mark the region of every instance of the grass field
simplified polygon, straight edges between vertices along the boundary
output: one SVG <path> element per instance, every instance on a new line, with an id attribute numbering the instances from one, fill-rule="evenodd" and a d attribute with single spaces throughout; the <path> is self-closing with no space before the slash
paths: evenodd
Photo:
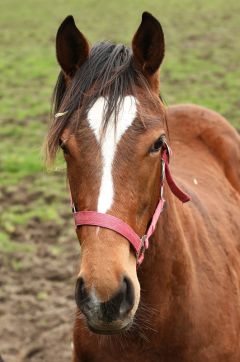
<path id="1" fill-rule="evenodd" d="M 0 63 L 1 80 L 0 85 L 0 115 L 1 119 L 0 136 L 0 167 L 3 198 L 6 193 L 18 193 L 20 188 L 24 186 L 25 202 L 14 205 L 9 202 L 1 211 L 0 248 L 8 249 L 6 239 L 10 238 L 16 224 L 25 227 L 31 218 L 37 217 L 40 221 L 51 220 L 58 222 L 58 209 L 63 203 L 65 192 L 64 178 L 55 173 L 47 175 L 44 169 L 40 150 L 46 132 L 50 109 L 50 100 L 52 91 L 59 69 L 55 59 L 55 36 L 57 28 L 66 15 L 73 14 L 79 27 L 87 36 L 91 43 L 105 39 L 129 44 L 141 18 L 141 14 L 145 9 L 151 12 L 162 22 L 166 39 L 166 56 L 162 69 L 162 93 L 167 104 L 183 102 L 193 102 L 212 108 L 227 117 L 234 126 L 240 127 L 239 112 L 240 103 L 239 98 L 240 72 L 239 62 L 240 48 L 240 2 L 236 0 L 214 0 L 210 1 L 174 0 L 164 1 L 160 0 L 106 1 L 89 0 L 73 1 L 58 0 L 53 3 L 46 0 L 26 0 L 22 2 L 15 0 L 2 0 L 0 12 L 1 36 L 0 50 L 1 54 Z M 35 198 L 33 203 L 29 195 L 38 191 L 45 196 L 55 194 L 54 204 L 45 205 L 43 198 Z"/>

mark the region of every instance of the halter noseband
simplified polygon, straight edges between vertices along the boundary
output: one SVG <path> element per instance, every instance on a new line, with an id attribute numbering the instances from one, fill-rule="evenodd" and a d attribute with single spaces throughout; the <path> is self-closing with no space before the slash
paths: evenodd
<path id="1" fill-rule="evenodd" d="M 157 222 L 164 208 L 165 201 L 163 197 L 163 189 L 164 179 L 166 178 L 168 185 L 175 196 L 184 203 L 190 200 L 190 196 L 183 192 L 175 183 L 171 175 L 169 167 L 169 163 L 171 151 L 166 142 L 162 147 L 161 161 L 162 173 L 160 187 L 160 199 L 151 220 L 151 222 L 145 234 L 141 237 L 126 223 L 122 220 L 112 215 L 100 213 L 95 211 L 77 211 L 73 202 L 72 203 L 72 209 L 76 227 L 85 225 L 92 226 L 96 226 L 112 230 L 126 238 L 129 242 L 135 251 L 138 266 L 143 262 L 145 250 L 149 248 L 149 238 L 151 237 L 155 230 Z"/>

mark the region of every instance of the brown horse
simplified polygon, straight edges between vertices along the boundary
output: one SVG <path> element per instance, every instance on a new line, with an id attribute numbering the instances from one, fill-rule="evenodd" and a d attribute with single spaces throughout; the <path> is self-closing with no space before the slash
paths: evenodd
<path id="1" fill-rule="evenodd" d="M 57 59 L 62 69 L 55 90 L 55 118 L 49 132 L 47 143 L 47 156 L 49 161 L 53 160 L 59 146 L 63 149 L 72 199 L 77 210 L 93 211 L 114 216 L 124 221 L 140 236 L 145 233 L 160 197 L 161 161 L 162 148 L 169 134 L 173 155 L 169 166 L 179 186 L 191 196 L 191 202 L 184 205 L 174 196 L 165 181 L 164 191 L 167 207 L 160 217 L 141 266 L 136 269 L 136 257 L 127 239 L 118 233 L 106 228 L 86 225 L 77 228 L 77 234 L 81 247 L 81 257 L 76 292 L 77 311 L 74 329 L 73 362 L 148 361 L 183 362 L 240 362 L 240 161 L 239 136 L 223 117 L 212 111 L 193 105 L 184 105 L 165 108 L 159 96 L 159 68 L 164 56 L 164 35 L 160 24 L 151 14 L 144 13 L 139 27 L 132 41 L 132 50 L 123 45 L 115 45 L 105 42 L 96 44 L 90 49 L 87 40 L 76 27 L 72 16 L 67 17 L 59 28 L 56 39 Z"/>

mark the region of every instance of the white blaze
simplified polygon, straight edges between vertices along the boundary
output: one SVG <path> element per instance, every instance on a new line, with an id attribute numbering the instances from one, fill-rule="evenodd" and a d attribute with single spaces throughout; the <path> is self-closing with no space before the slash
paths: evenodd
<path id="1" fill-rule="evenodd" d="M 102 141 L 101 149 L 103 161 L 103 170 L 98 202 L 98 212 L 104 213 L 111 208 L 114 196 L 114 189 L 112 173 L 112 166 L 117 145 L 124 134 L 134 121 L 137 113 L 136 101 L 133 96 L 126 96 L 120 106 L 117 118 L 116 133 L 114 126 L 114 115 L 112 115 L 108 125 L 104 139 Z M 92 106 L 88 113 L 88 122 L 95 135 L 98 142 L 100 142 L 100 137 L 102 125 L 104 110 L 106 99 L 101 96 Z"/>

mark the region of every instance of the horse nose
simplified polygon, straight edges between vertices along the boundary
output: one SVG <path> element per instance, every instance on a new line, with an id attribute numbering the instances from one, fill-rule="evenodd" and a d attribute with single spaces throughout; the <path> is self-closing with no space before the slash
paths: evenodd
<path id="1" fill-rule="evenodd" d="M 122 281 L 121 285 L 117 293 L 109 300 L 100 304 L 102 305 L 100 306 L 102 314 L 102 319 L 106 322 L 111 322 L 118 319 L 123 318 L 129 313 L 132 308 L 134 304 L 134 292 L 132 283 L 130 279 L 126 277 L 122 280 Z"/>
<path id="2" fill-rule="evenodd" d="M 95 320 L 97 313 L 97 318 L 104 322 L 110 323 L 119 319 L 123 318 L 130 312 L 134 305 L 134 292 L 133 285 L 131 281 L 128 277 L 124 277 L 118 290 L 108 301 L 102 302 L 94 295 L 86 290 L 85 283 L 83 278 L 79 278 L 77 282 L 76 287 L 75 297 L 77 305 L 82 312 L 89 319 L 93 318 L 93 316 Z"/>
<path id="3" fill-rule="evenodd" d="M 77 305 L 79 309 L 82 309 L 82 306 L 88 302 L 89 301 L 89 297 L 87 291 L 85 287 L 85 284 L 83 278 L 79 278 L 77 281 L 76 285 L 75 294 L 75 298 Z"/>

